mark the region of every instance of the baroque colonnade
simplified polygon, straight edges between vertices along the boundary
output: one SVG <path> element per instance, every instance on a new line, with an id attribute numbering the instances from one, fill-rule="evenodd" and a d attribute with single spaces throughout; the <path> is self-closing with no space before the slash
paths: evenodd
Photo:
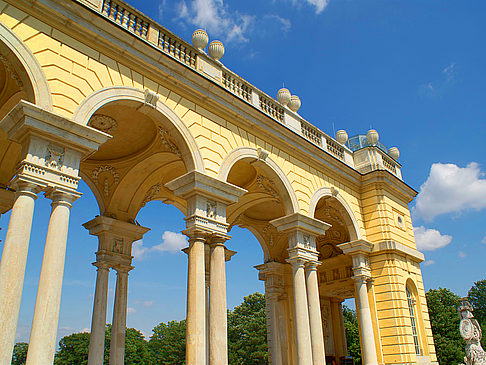
<path id="1" fill-rule="evenodd" d="M 52 362 L 55 348 L 70 206 L 80 195 L 76 190 L 78 180 L 77 171 L 81 158 L 109 138 L 106 134 L 68 121 L 40 110 L 31 104 L 22 101 L 2 123 L 10 138 L 24 145 L 24 159 L 11 186 L 16 188 L 12 211 L 0 268 L 0 294 L 2 316 L 2 320 L 1 355 L 5 359 L 11 356 L 17 322 L 34 205 L 37 193 L 43 191 L 53 201 L 30 341 L 28 363 Z M 226 206 L 237 201 L 245 190 L 196 171 L 192 171 L 169 183 L 168 187 L 187 202 L 188 210 L 185 234 L 189 237 L 188 258 L 187 333 L 187 359 L 190 364 L 212 364 L 227 364 L 226 323 L 226 292 L 225 263 L 227 255 L 224 243 L 227 239 Z M 128 273 L 131 269 L 131 245 L 149 229 L 128 222 L 124 222 L 105 216 L 99 216 L 84 225 L 92 234 L 98 236 L 99 244 L 96 263 L 97 275 L 90 347 L 90 364 L 99 364 L 103 356 L 107 300 L 107 280 L 110 267 L 117 272 L 110 365 L 123 364 L 127 301 Z M 299 213 L 293 213 L 271 222 L 279 232 L 288 234 L 289 260 L 293 274 L 295 324 L 298 364 L 324 364 L 325 354 L 317 277 L 318 253 L 316 249 L 316 237 L 323 234 L 330 225 Z M 371 248 L 362 244 L 358 250 L 350 245 L 349 252 L 355 257 L 355 272 L 364 355 L 367 364 L 376 364 L 372 330 L 366 287 L 369 271 L 365 255 Z M 273 363 L 278 365 L 280 349 L 275 338 L 271 338 Z M 278 333 L 275 317 L 270 317 L 273 336 Z M 209 267 L 209 302 L 207 296 L 206 267 Z M 73 172 L 70 176 L 60 172 L 60 165 L 68 168 L 62 170 Z M 270 308 L 272 304 L 271 292 L 268 294 Z M 68 122 L 72 131 L 66 132 Z M 39 156 L 44 158 L 40 167 Z M 206 246 L 210 253 L 206 259 Z M 10 192 L 3 194 L 11 198 Z"/>

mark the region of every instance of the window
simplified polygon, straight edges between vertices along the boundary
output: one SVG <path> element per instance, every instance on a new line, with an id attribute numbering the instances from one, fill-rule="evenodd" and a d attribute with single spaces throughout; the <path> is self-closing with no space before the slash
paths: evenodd
<path id="1" fill-rule="evenodd" d="M 415 312 L 415 299 L 414 299 L 410 290 L 407 285 L 406 290 L 407 298 L 409 310 L 410 317 L 412 328 L 412 332 L 414 341 L 415 351 L 416 355 L 421 355 L 420 346 L 417 329 L 416 323 Z"/>

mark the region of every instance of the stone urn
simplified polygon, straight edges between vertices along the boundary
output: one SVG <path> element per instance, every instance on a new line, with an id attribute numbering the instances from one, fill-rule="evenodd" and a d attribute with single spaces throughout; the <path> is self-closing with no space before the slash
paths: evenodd
<path id="1" fill-rule="evenodd" d="M 291 94 L 289 90 L 285 88 L 280 88 L 282 89 L 278 90 L 277 97 L 278 102 L 284 106 L 286 106 L 290 103 L 291 99 Z"/>
<path id="2" fill-rule="evenodd" d="M 206 31 L 202 29 L 198 29 L 193 33 L 192 38 L 192 43 L 195 48 L 201 51 L 202 50 L 206 47 L 209 41 L 209 39 L 208 35 Z"/>
<path id="3" fill-rule="evenodd" d="M 399 149 L 396 147 L 392 147 L 388 149 L 388 155 L 395 160 L 398 160 L 400 153 L 399 154 Z"/>
<path id="4" fill-rule="evenodd" d="M 369 145 L 372 146 L 376 145 L 379 139 L 379 135 L 377 131 L 373 129 L 372 129 L 367 132 L 366 137 Z"/>
<path id="5" fill-rule="evenodd" d="M 301 103 L 300 98 L 296 95 L 292 95 L 290 100 L 289 107 L 292 111 L 296 112 L 300 109 L 301 105 Z"/>
<path id="6" fill-rule="evenodd" d="M 209 45 L 208 50 L 210 57 L 217 61 L 219 61 L 223 56 L 225 51 L 224 46 L 222 42 L 218 40 L 214 40 L 216 41 L 212 41 Z"/>
<path id="7" fill-rule="evenodd" d="M 348 135 L 346 131 L 344 130 L 338 130 L 336 133 L 335 137 L 338 143 L 342 144 L 343 145 L 347 142 L 348 138 Z"/>

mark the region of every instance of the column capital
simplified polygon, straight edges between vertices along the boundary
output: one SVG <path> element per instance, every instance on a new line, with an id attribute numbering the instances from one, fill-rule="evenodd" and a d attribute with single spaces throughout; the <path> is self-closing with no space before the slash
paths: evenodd
<path id="1" fill-rule="evenodd" d="M 124 274 L 128 275 L 129 273 L 134 267 L 130 265 L 120 264 L 116 264 L 111 267 L 118 273 L 116 274 L 124 275 Z"/>
<path id="2" fill-rule="evenodd" d="M 65 205 L 71 208 L 73 202 L 83 195 L 82 193 L 75 191 L 71 190 L 67 190 L 59 187 L 53 187 L 49 188 L 45 194 L 46 198 L 52 199 L 52 205 Z"/>
<path id="3" fill-rule="evenodd" d="M 371 276 L 363 274 L 359 275 L 355 275 L 351 277 L 357 284 L 361 284 L 366 283 L 371 279 Z"/>
<path id="4" fill-rule="evenodd" d="M 35 199 L 37 198 L 37 194 L 46 188 L 46 184 L 42 182 L 20 173 L 13 178 L 10 183 L 10 187 L 14 190 L 16 195 L 28 195 Z"/>
<path id="5" fill-rule="evenodd" d="M 305 265 L 306 270 L 311 271 L 316 271 L 318 266 L 322 264 L 321 263 L 320 261 L 308 261 Z"/>
<path id="6" fill-rule="evenodd" d="M 293 257 L 286 259 L 286 261 L 293 266 L 291 267 L 300 267 L 305 268 L 305 264 L 309 261 L 307 259 L 300 257 Z"/>
<path id="7" fill-rule="evenodd" d="M 100 260 L 97 261 L 92 263 L 93 266 L 97 267 L 98 270 L 109 270 L 110 268 L 110 264 L 107 262 Z"/>

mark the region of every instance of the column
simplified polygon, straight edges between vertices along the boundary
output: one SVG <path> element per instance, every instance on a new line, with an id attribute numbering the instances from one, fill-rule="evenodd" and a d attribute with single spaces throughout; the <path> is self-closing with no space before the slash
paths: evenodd
<path id="1" fill-rule="evenodd" d="M 309 313 L 310 331 L 312 350 L 313 365 L 326 365 L 325 360 L 325 350 L 324 346 L 322 322 L 321 316 L 318 284 L 317 269 L 317 263 L 312 261 L 306 264 L 306 270 L 307 292 Z"/>
<path id="2" fill-rule="evenodd" d="M 209 318 L 209 343 L 210 359 L 209 364 L 222 365 L 227 365 L 228 361 L 227 350 L 227 314 L 226 291 L 225 256 L 225 248 L 224 244 L 225 238 L 216 237 L 218 238 L 211 243 L 210 266 L 209 304 L 210 313 Z"/>
<path id="3" fill-rule="evenodd" d="M 271 365 L 283 365 L 282 357 L 282 353 L 281 344 L 279 333 L 278 315 L 278 311 L 277 307 L 278 297 L 282 294 L 271 293 L 267 293 L 266 289 L 266 303 L 268 310 L 269 316 L 268 314 L 269 324 L 270 329 L 268 341 L 270 345 Z"/>
<path id="4" fill-rule="evenodd" d="M 304 268 L 305 260 L 297 258 L 287 260 L 291 263 L 293 272 L 294 294 L 295 320 L 296 335 L 297 351 L 298 365 L 306 365 L 313 364 L 309 322 L 309 317 Z"/>
<path id="5" fill-rule="evenodd" d="M 187 290 L 186 349 L 186 360 L 187 364 L 196 365 L 206 365 L 206 323 L 205 272 L 205 246 L 205 237 L 201 234 L 190 234 L 189 242 L 188 259 L 188 283 Z"/>
<path id="6" fill-rule="evenodd" d="M 334 336 L 334 344 L 336 356 L 337 360 L 343 356 L 347 356 L 347 347 L 344 326 L 344 322 L 341 304 L 343 299 L 337 298 L 330 298 L 330 308 L 333 327 L 332 328 Z"/>
<path id="7" fill-rule="evenodd" d="M 371 315 L 368 298 L 367 285 L 368 276 L 361 275 L 352 277 L 355 281 L 357 292 L 358 316 L 360 327 L 360 337 L 362 350 L 363 364 L 366 365 L 378 365 L 377 359 Z"/>
<path id="8" fill-rule="evenodd" d="M 3 250 L 2 258 L 0 264 L 0 364 L 10 364 L 14 345 L 19 312 L 29 243 L 35 201 L 37 197 L 38 187 L 34 184 L 23 182 L 17 182 L 17 191 L 11 214 Z"/>
<path id="9" fill-rule="evenodd" d="M 126 320 L 127 314 L 127 306 L 128 272 L 132 267 L 119 266 L 114 268 L 117 272 L 117 276 L 113 317 L 110 348 L 110 358 L 109 365 L 124 365 L 125 347 Z"/>
<path id="10" fill-rule="evenodd" d="M 88 365 L 96 365 L 103 364 L 104 356 L 105 334 L 106 323 L 107 301 L 109 274 L 109 264 L 102 262 L 97 262 L 92 265 L 97 266 L 97 275 L 92 320 L 89 348 Z"/>
<path id="11" fill-rule="evenodd" d="M 61 296 L 69 220 L 71 203 L 81 195 L 62 191 L 55 189 L 47 195 L 53 200 L 51 207 L 51 212 L 39 282 L 26 364 L 30 365 L 43 364 L 52 364 L 54 360 Z"/>

